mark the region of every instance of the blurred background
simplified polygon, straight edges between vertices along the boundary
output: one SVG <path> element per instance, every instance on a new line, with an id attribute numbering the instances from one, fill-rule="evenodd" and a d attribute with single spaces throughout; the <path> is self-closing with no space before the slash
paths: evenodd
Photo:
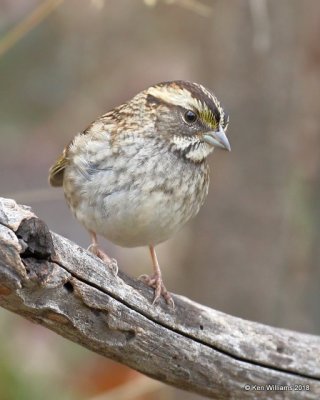
<path id="1" fill-rule="evenodd" d="M 48 169 L 69 140 L 97 117 L 152 84 L 160 81 L 182 79 L 198 82 L 213 90 L 230 114 L 229 138 L 232 146 L 232 153 L 216 151 L 211 159 L 211 186 L 208 199 L 198 216 L 177 235 L 157 250 L 168 289 L 226 313 L 271 325 L 320 335 L 320 69 L 320 2 L 316 0 L 169 0 L 15 0 L 0 0 L 0 195 L 31 206 L 36 214 L 47 222 L 51 229 L 85 247 L 90 243 L 87 233 L 73 218 L 67 207 L 61 190 L 49 188 L 47 182 Z M 166 386 L 92 353 L 0 308 L 0 400 L 40 399 L 187 400 L 202 398 Z M 102 245 L 118 262 L 121 269 L 133 276 L 152 271 L 147 249 L 122 249 L 102 240 Z"/>

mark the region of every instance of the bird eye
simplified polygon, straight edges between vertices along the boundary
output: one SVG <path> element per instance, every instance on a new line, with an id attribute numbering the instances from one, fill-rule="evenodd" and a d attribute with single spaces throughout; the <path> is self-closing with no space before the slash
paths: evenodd
<path id="1" fill-rule="evenodd" d="M 192 123 L 196 122 L 197 118 L 197 114 L 193 111 L 191 110 L 189 110 L 185 112 L 184 117 L 185 121 L 188 123 Z"/>

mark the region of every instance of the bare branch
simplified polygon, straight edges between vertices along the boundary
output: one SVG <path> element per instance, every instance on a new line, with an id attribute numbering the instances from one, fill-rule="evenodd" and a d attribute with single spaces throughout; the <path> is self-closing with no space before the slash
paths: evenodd
<path id="1" fill-rule="evenodd" d="M 176 309 L 171 311 L 163 301 L 152 307 L 153 292 L 142 283 L 132 279 L 122 273 L 116 276 L 98 259 L 70 241 L 54 233 L 50 233 L 46 225 L 32 213 L 28 207 L 18 205 L 12 200 L 0 198 L 0 305 L 36 323 L 40 324 L 77 343 L 100 354 L 118 361 L 163 382 L 216 399 L 320 399 L 320 338 L 313 336 L 271 327 L 230 316 L 198 304 L 180 296 L 174 296 Z M 280 390 L 262 390 L 257 387 L 274 384 Z"/>

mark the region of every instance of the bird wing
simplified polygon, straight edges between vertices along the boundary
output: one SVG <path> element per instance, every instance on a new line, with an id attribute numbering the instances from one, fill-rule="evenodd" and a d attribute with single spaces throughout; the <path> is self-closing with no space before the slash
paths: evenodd
<path id="1" fill-rule="evenodd" d="M 102 131 L 103 127 L 106 117 L 111 113 L 107 113 L 104 117 L 100 118 L 92 123 L 88 128 L 81 132 L 72 140 L 69 143 L 65 148 L 63 152 L 52 167 L 50 168 L 49 173 L 49 182 L 51 186 L 56 187 L 60 187 L 63 185 L 64 171 L 67 166 L 68 166 L 70 158 L 68 157 L 70 156 L 69 151 L 75 141 L 75 139 L 80 137 L 84 138 L 84 142 L 92 140 L 94 134 Z"/>

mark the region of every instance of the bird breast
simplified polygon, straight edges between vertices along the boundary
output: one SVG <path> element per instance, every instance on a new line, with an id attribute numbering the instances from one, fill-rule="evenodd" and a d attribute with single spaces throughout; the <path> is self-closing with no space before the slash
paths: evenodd
<path id="1" fill-rule="evenodd" d="M 108 138 L 92 140 L 79 135 L 71 146 L 69 153 L 69 164 L 65 170 L 64 181 L 64 190 L 67 201 L 76 218 L 89 230 L 96 232 L 114 243 L 126 247 L 142 246 L 159 243 L 166 240 L 178 230 L 192 217 L 197 214 L 207 195 L 209 183 L 209 173 L 207 163 L 195 164 L 181 158 L 169 151 L 167 147 L 151 138 L 127 137 L 120 148 Z"/>

